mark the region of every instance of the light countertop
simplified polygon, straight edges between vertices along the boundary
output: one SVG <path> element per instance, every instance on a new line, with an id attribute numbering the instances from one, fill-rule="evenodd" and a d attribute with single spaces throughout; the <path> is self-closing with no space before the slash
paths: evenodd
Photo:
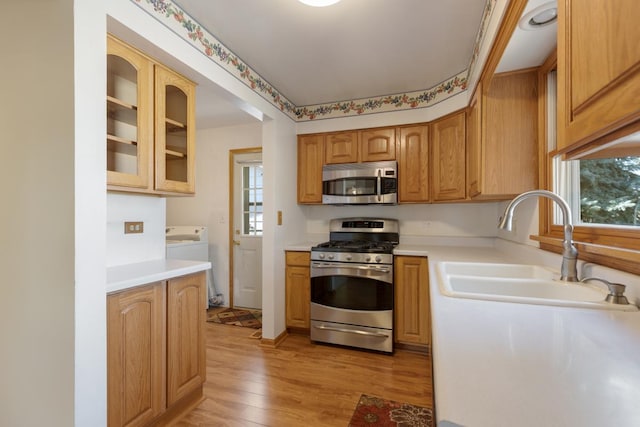
<path id="1" fill-rule="evenodd" d="M 179 260 L 171 259 L 160 259 L 145 262 L 109 267 L 107 270 L 107 281 L 106 292 L 110 293 L 138 286 L 156 282 L 207 270 L 211 268 L 211 262 Z"/>
<path id="2" fill-rule="evenodd" d="M 523 262 L 511 248 L 435 247 L 422 248 L 429 257 L 436 415 L 438 423 L 445 425 L 449 422 L 464 426 L 519 426 L 640 426 L 640 358 L 640 313 L 498 302 L 446 297 L 438 289 L 438 274 L 434 267 L 438 261 Z M 527 263 L 539 263 L 534 258 Z"/>

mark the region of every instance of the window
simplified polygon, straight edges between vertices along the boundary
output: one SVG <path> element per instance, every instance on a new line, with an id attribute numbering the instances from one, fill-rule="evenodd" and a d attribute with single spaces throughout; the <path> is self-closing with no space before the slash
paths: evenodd
<path id="1" fill-rule="evenodd" d="M 550 62 L 540 69 L 540 73 L 546 76 L 546 89 L 540 88 L 546 96 L 546 134 L 543 138 L 546 142 L 546 169 L 543 173 L 542 185 L 565 199 L 570 206 L 574 225 L 573 238 L 579 252 L 579 259 L 610 266 L 640 275 L 640 158 L 637 152 L 630 152 L 623 147 L 606 154 L 606 150 L 586 155 L 579 160 L 563 160 L 556 150 L 556 86 L 555 63 Z M 563 235 L 562 216 L 557 206 L 546 199 L 540 201 L 540 235 L 535 237 L 542 249 L 560 253 Z"/>
<path id="2" fill-rule="evenodd" d="M 261 236 L 263 232 L 263 169 L 261 163 L 242 166 L 242 191 L 243 223 L 243 234 L 253 236 Z"/>
<path id="3" fill-rule="evenodd" d="M 626 157 L 595 159 L 563 161 L 556 157 L 554 161 L 554 191 L 565 199 L 571 207 L 575 225 L 598 225 L 640 227 L 640 157 Z M 559 223 L 557 216 L 553 222 Z"/>

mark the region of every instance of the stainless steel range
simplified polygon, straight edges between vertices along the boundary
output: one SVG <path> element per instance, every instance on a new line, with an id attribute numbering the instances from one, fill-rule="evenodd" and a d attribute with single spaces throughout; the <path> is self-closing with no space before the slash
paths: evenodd
<path id="1" fill-rule="evenodd" d="M 393 352 L 393 308 L 394 304 L 393 267 L 393 247 L 399 243 L 399 230 L 398 221 L 391 219 L 361 218 L 334 219 L 330 223 L 330 240 L 311 248 L 311 328 L 310 335 L 312 340 L 316 341 L 370 349 L 389 353 Z"/>

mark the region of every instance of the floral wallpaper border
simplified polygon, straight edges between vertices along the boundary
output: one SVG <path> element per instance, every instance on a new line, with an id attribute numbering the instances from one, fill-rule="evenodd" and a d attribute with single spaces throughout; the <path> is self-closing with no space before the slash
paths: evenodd
<path id="1" fill-rule="evenodd" d="M 295 121 L 304 121 L 361 115 L 366 114 L 423 108 L 435 104 L 467 89 L 467 79 L 477 59 L 480 46 L 483 40 L 490 16 L 497 0 L 487 0 L 481 24 L 474 48 L 474 52 L 469 68 L 450 78 L 432 88 L 413 92 L 307 106 L 296 106 L 198 23 L 177 5 L 170 0 L 130 0 L 137 5 L 213 61 L 238 79 Z"/>

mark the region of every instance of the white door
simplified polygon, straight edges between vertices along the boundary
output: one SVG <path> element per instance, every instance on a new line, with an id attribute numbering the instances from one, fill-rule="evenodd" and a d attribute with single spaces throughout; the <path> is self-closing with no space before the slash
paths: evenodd
<path id="1" fill-rule="evenodd" d="M 263 217 L 262 152 L 256 152 L 244 153 L 238 152 L 233 154 L 234 173 L 233 192 L 233 301 L 233 307 L 240 307 L 261 309 L 262 295 L 262 243 Z"/>

